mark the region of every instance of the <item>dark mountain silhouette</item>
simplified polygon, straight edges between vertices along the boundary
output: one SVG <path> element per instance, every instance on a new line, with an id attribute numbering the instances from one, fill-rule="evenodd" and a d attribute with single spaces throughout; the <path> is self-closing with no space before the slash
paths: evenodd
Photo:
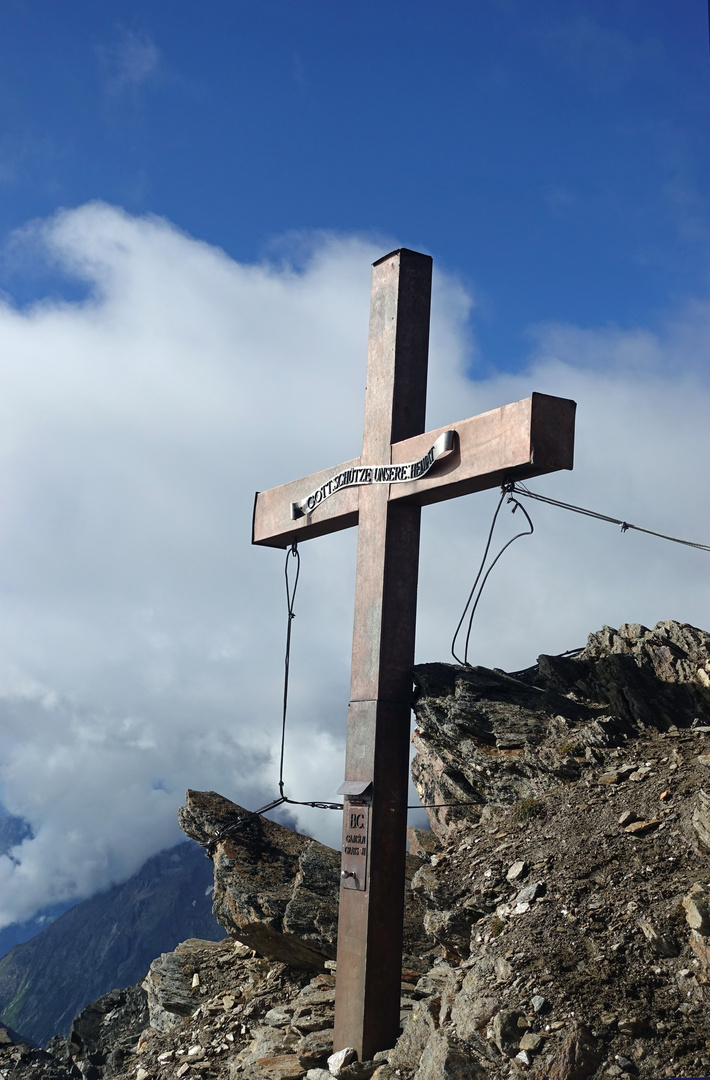
<path id="1" fill-rule="evenodd" d="M 192 937 L 218 941 L 226 935 L 212 914 L 213 868 L 198 845 L 189 840 L 150 858 L 131 879 L 72 907 L 32 939 L 14 947 L 0 962 L 0 1021 L 41 1045 L 54 1035 L 68 1033 L 73 1018 L 85 1005 L 114 988 L 134 984 L 146 974 L 152 960 L 162 952 L 173 950 L 180 941 Z"/>

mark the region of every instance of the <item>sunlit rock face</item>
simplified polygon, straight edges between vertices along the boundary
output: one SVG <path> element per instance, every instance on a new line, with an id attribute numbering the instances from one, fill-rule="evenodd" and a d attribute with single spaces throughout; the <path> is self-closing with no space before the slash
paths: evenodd
<path id="1" fill-rule="evenodd" d="M 214 914 L 229 934 L 262 955 L 286 964 L 322 968 L 324 961 L 335 959 L 340 883 L 340 853 L 306 836 L 250 812 L 213 792 L 188 791 L 185 805 L 178 814 L 182 831 L 205 846 L 214 861 Z M 411 895 L 410 882 L 421 860 L 407 855 L 406 880 L 405 954 L 417 954 L 425 941 L 420 901 Z"/>
<path id="2" fill-rule="evenodd" d="M 250 816 L 248 811 L 213 792 L 188 791 L 185 806 L 179 811 L 179 822 L 184 832 L 208 848 L 214 861 L 214 913 L 229 933 L 261 954 L 286 963 L 322 967 L 324 960 L 335 958 L 337 934 L 337 903 L 339 888 L 340 854 L 312 839 L 259 816 Z"/>
<path id="3" fill-rule="evenodd" d="M 580 780 L 604 748 L 623 746 L 645 729 L 694 728 L 710 725 L 710 633 L 671 620 L 658 623 L 652 631 L 638 624 L 623 624 L 619 630 L 608 627 L 590 635 L 586 647 L 570 655 L 539 657 L 537 665 L 511 675 L 496 669 L 428 663 L 414 668 L 416 729 L 412 740 L 417 751 L 411 772 L 422 802 L 427 807 L 433 830 L 445 841 L 454 822 L 482 813 L 484 807 L 509 805 L 517 799 L 538 796 L 558 783 Z M 443 806 L 459 802 L 467 806 Z"/>

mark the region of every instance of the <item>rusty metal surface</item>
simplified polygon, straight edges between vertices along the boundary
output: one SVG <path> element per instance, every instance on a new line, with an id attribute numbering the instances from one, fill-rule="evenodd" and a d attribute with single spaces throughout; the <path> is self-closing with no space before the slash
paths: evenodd
<path id="1" fill-rule="evenodd" d="M 399 1013 L 404 900 L 404 856 L 406 848 L 406 807 L 408 784 L 410 702 L 357 701 L 350 704 L 348 712 L 348 741 L 346 770 L 350 773 L 373 769 L 373 793 L 369 835 L 370 860 L 367 893 L 341 888 L 336 987 L 336 1011 L 334 1047 L 354 1046 L 364 1061 L 379 1050 L 394 1045 L 399 1028 Z M 360 738 L 364 731 L 367 736 L 364 742 Z"/>
<path id="2" fill-rule="evenodd" d="M 389 504 L 389 484 L 360 488 L 356 588 L 345 780 L 372 780 L 372 806 L 369 820 L 367 882 L 365 890 L 341 888 L 337 968 L 334 1047 L 354 1046 L 362 1061 L 394 1043 L 398 1034 L 406 838 L 408 747 L 416 617 L 420 513 L 419 507 Z M 368 360 L 363 455 L 388 464 L 395 434 L 413 436 L 424 429 L 431 273 L 431 260 L 403 250 L 374 265 Z M 343 855 L 343 870 L 349 871 L 349 856 Z"/>
<path id="3" fill-rule="evenodd" d="M 357 525 L 361 488 L 346 488 L 335 493 L 311 515 L 295 522 L 290 519 L 290 505 L 340 471 L 363 465 L 400 464 L 421 457 L 441 434 L 452 427 L 456 432 L 456 448 L 448 457 L 436 462 L 429 473 L 418 481 L 391 485 L 389 501 L 409 501 L 421 506 L 497 486 L 506 478 L 524 480 L 549 472 L 573 468 L 575 404 L 572 400 L 534 393 L 531 397 L 393 444 L 383 455 L 383 460 L 362 457 L 256 495 L 252 543 L 285 548 L 293 539 L 299 541 Z"/>
<path id="4" fill-rule="evenodd" d="M 390 445 L 423 432 L 425 425 L 432 258 L 404 248 L 380 259 L 373 265 L 369 332 L 362 463 L 389 464 Z"/>
<path id="5" fill-rule="evenodd" d="M 428 442 L 450 428 L 455 430 L 457 444 L 453 452 L 432 467 L 432 471 L 419 480 L 391 486 L 390 501 L 410 501 L 422 506 L 497 486 L 506 479 L 528 479 L 548 472 L 573 468 L 575 401 L 534 393 L 531 397 L 446 426 L 394 445 L 392 451 L 393 463 L 409 460 L 408 455 L 416 455 Z"/>
<path id="6" fill-rule="evenodd" d="M 359 488 L 346 488 L 338 492 L 318 508 L 316 514 L 293 521 L 290 515 L 290 505 L 327 480 L 336 472 L 359 466 L 361 458 L 356 458 L 339 466 L 335 469 L 329 468 L 301 479 L 256 494 L 255 500 L 252 531 L 252 544 L 286 548 L 295 540 L 299 542 L 356 525 L 358 521 Z"/>
<path id="7" fill-rule="evenodd" d="M 359 525 L 351 678 L 351 701 L 348 709 L 346 759 L 346 816 L 358 798 L 368 802 L 362 830 L 352 831 L 344 821 L 334 1047 L 353 1046 L 363 1061 L 394 1044 L 398 1033 L 404 894 L 410 715 L 416 615 L 421 506 L 498 485 L 505 479 L 526 479 L 552 470 L 572 468 L 575 402 L 540 394 L 424 434 L 431 271 L 430 258 L 402 249 L 378 261 L 373 268 L 363 450 L 361 457 L 255 496 L 252 543 L 280 547 L 354 525 Z M 292 521 L 291 508 L 345 469 L 419 461 L 447 428 L 456 429 L 454 448 L 418 480 L 347 487 L 329 493 L 311 513 Z"/>

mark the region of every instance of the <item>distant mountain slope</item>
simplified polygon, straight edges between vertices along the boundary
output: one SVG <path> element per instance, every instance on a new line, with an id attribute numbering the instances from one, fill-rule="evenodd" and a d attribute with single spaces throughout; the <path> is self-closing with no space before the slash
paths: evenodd
<path id="1" fill-rule="evenodd" d="M 28 823 L 22 818 L 14 816 L 0 817 L 0 855 L 6 854 L 15 846 L 19 844 L 25 839 L 32 836 L 32 832 Z"/>
<path id="2" fill-rule="evenodd" d="M 29 941 L 44 930 L 63 914 L 76 905 L 78 901 L 74 901 L 58 903 L 39 910 L 32 918 L 23 922 L 12 924 L 0 930 L 0 958 L 4 957 L 18 944 Z"/>
<path id="3" fill-rule="evenodd" d="M 17 946 L 0 961 L 0 1020 L 41 1045 L 55 1034 L 67 1034 L 73 1019 L 84 1006 L 110 990 L 134 984 L 146 974 L 151 962 L 159 953 L 173 950 L 178 943 L 189 937 L 218 940 L 226 936 L 212 914 L 213 867 L 197 844 L 189 840 L 148 860 L 138 873 L 125 883 L 77 904 L 31 940 Z"/>

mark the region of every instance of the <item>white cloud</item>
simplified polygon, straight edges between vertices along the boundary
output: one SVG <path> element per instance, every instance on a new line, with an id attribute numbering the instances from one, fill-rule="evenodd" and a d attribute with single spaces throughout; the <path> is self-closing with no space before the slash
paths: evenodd
<path id="1" fill-rule="evenodd" d="M 357 455 L 360 448 L 370 264 L 385 249 L 364 239 L 318 235 L 297 264 L 242 265 L 157 218 L 137 218 L 95 203 L 36 225 L 17 242 L 43 246 L 61 267 L 88 282 L 91 296 L 82 303 L 42 303 L 23 311 L 0 305 L 0 657 L 0 722 L 3 740 L 0 797 L 9 810 L 30 820 L 36 836 L 0 862 L 0 924 L 30 915 L 39 906 L 123 879 L 154 851 L 178 839 L 174 815 L 187 787 L 213 788 L 253 809 L 276 794 L 285 617 L 283 553 L 249 546 L 253 492 Z M 471 302 L 455 280 L 438 277 L 433 325 L 429 422 L 433 427 L 540 390 L 580 401 L 576 471 L 539 480 L 532 487 L 659 530 L 707 541 L 710 525 L 701 487 L 708 457 L 706 356 L 710 307 L 696 301 L 662 332 L 538 327 L 528 371 L 473 384 L 465 375 L 473 346 L 466 323 Z M 537 653 L 578 646 L 601 623 L 674 617 L 702 624 L 708 607 L 707 556 L 534 505 L 535 537 L 516 544 L 490 579 L 473 634 L 473 661 L 515 669 L 533 661 Z M 287 793 L 296 798 L 332 799 L 341 779 L 350 654 L 355 537 L 352 532 L 305 543 L 294 633 L 286 765 Z M 420 660 L 448 659 L 448 645 L 474 571 L 496 497 L 493 492 L 425 510 L 419 639 Z M 338 815 L 292 809 L 300 826 L 337 845 Z"/>

